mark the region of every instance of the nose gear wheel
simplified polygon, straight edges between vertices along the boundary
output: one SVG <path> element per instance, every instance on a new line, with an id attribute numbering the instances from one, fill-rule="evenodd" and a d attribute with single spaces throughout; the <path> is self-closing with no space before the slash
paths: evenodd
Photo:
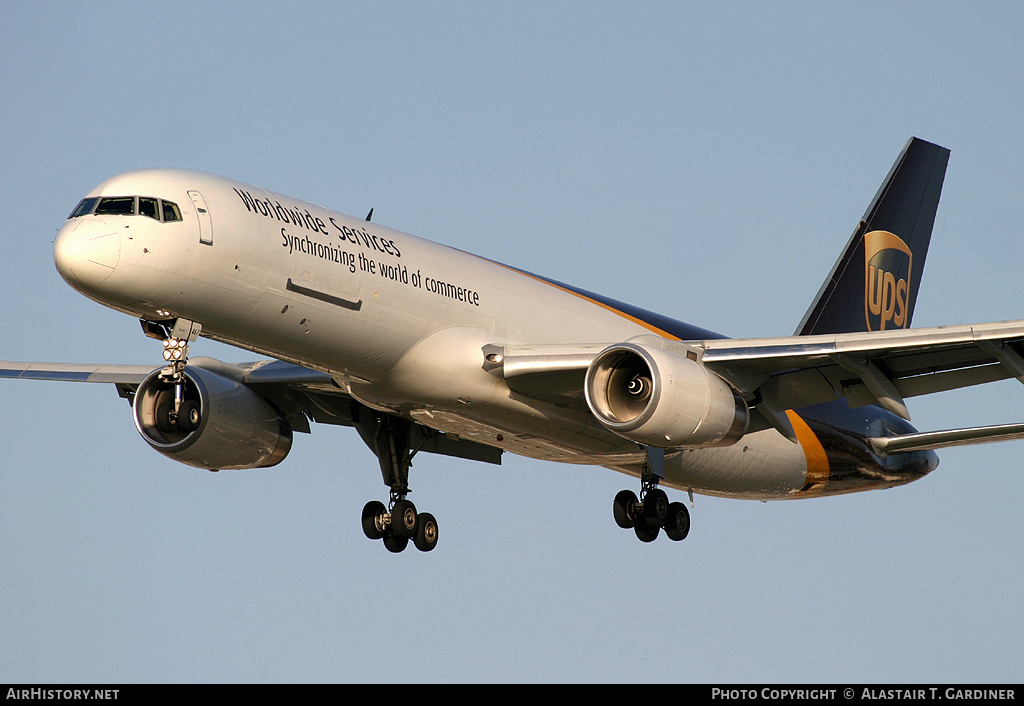
<path id="1" fill-rule="evenodd" d="M 189 343 L 195 341 L 202 329 L 202 325 L 196 322 L 180 318 L 175 320 L 157 321 L 140 320 L 145 335 L 162 341 L 163 351 L 162 356 L 167 365 L 161 371 L 159 375 L 160 380 L 171 385 L 174 392 L 173 399 L 161 404 L 156 413 L 156 426 L 163 433 L 171 433 L 176 431 L 191 432 L 196 430 L 200 427 L 202 411 L 198 402 L 185 399 L 185 371 L 188 363 Z"/>

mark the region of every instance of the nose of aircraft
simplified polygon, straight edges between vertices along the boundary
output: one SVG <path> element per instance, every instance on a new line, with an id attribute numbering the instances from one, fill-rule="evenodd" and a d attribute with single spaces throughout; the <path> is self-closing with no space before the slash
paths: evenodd
<path id="1" fill-rule="evenodd" d="M 113 273 L 120 256 L 120 238 L 115 228 L 104 222 L 93 219 L 78 219 L 68 222 L 58 233 L 54 247 L 54 256 L 56 267 L 64 279 L 72 286 L 80 290 L 88 290 L 102 283 Z"/>

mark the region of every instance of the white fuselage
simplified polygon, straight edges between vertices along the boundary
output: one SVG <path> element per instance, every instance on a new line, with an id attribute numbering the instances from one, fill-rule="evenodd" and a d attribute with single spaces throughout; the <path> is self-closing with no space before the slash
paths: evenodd
<path id="1" fill-rule="evenodd" d="M 54 251 L 58 268 L 69 283 L 89 297 L 132 316 L 150 320 L 187 319 L 202 324 L 202 335 L 327 373 L 354 398 L 374 408 L 409 416 L 423 425 L 531 457 L 606 466 L 630 473 L 638 472 L 645 455 L 638 445 L 610 432 L 583 408 L 519 395 L 483 365 L 485 346 L 614 344 L 651 333 L 668 338 L 680 338 L 604 301 L 485 259 L 263 189 L 198 172 L 151 169 L 119 175 L 101 184 L 90 196 L 152 196 L 179 204 L 182 221 L 164 222 L 138 215 L 92 215 L 69 219 L 58 235 Z M 772 428 L 748 434 L 732 447 L 683 451 L 668 457 L 665 482 L 676 487 L 732 497 L 785 498 L 821 491 L 829 468 L 819 441 L 808 430 L 795 445 Z"/>

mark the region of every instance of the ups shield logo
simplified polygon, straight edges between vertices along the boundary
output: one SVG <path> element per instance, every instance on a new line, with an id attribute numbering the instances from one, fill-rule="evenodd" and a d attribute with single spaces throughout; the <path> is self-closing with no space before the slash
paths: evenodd
<path id="1" fill-rule="evenodd" d="M 865 313 L 868 331 L 879 331 L 888 328 L 906 328 L 909 322 L 908 310 L 912 268 L 912 253 L 902 239 L 890 232 L 877 230 L 864 235 L 865 257 Z"/>

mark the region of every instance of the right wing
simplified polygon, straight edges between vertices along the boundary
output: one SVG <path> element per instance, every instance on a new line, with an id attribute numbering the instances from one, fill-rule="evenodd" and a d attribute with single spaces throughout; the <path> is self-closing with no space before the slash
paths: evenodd
<path id="1" fill-rule="evenodd" d="M 109 383 L 139 385 L 157 366 L 103 365 L 0 361 L 0 378 Z"/>
<path id="2" fill-rule="evenodd" d="M 287 420 L 293 431 L 310 433 L 309 420 L 319 423 L 357 427 L 357 417 L 364 408 L 335 383 L 329 375 L 297 365 L 276 360 L 242 364 L 230 364 L 206 357 L 197 357 L 190 360 L 189 367 L 198 367 L 243 384 L 271 402 Z M 137 389 L 148 376 L 164 366 L 76 364 L 0 361 L 0 378 L 100 383 L 113 383 L 121 397 L 132 403 Z M 500 464 L 502 449 L 451 436 L 414 422 L 410 431 L 410 445 L 413 450 Z"/>

